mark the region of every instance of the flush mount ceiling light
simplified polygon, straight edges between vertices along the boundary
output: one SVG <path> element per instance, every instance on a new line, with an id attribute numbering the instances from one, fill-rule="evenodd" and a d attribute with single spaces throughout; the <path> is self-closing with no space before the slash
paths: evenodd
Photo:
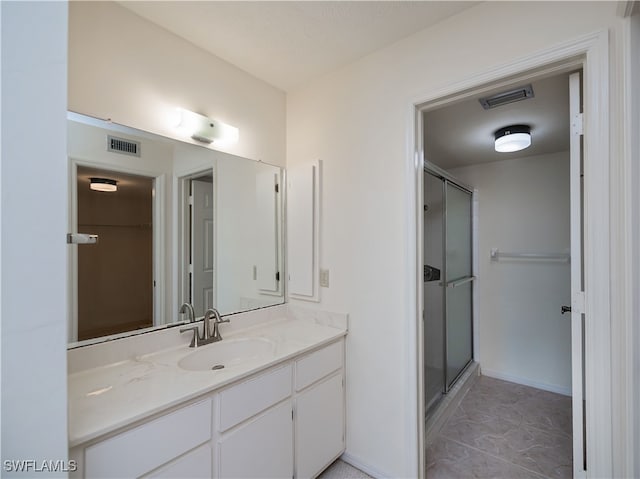
<path id="1" fill-rule="evenodd" d="M 531 140 L 530 127 L 527 125 L 514 125 L 510 126 L 504 127 L 495 132 L 495 150 L 498 152 L 514 152 L 522 150 L 530 146 L 531 144 Z"/>
<path id="2" fill-rule="evenodd" d="M 184 109 L 178 108 L 177 113 L 178 118 L 176 124 L 176 128 L 185 136 L 187 136 L 197 141 L 210 144 L 214 142 L 217 144 L 237 141 L 239 137 L 239 132 L 238 128 L 193 112 Z"/>
<path id="3" fill-rule="evenodd" d="M 117 181 L 112 179 L 92 177 L 90 179 L 90 189 L 92 190 L 104 192 L 113 192 L 117 191 Z"/>

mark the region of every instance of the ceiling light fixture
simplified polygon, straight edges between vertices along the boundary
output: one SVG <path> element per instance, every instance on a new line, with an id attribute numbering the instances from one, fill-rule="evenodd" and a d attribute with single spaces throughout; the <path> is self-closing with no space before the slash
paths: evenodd
<path id="1" fill-rule="evenodd" d="M 498 152 L 514 152 L 522 150 L 530 146 L 531 144 L 531 140 L 530 127 L 527 125 L 514 125 L 510 126 L 504 127 L 495 132 L 495 150 Z"/>
<path id="2" fill-rule="evenodd" d="M 177 111 L 178 119 L 176 127 L 184 136 L 187 136 L 197 141 L 210 144 L 214 142 L 217 144 L 237 141 L 239 137 L 239 129 L 220 121 L 211 119 L 207 117 L 178 107 Z"/>
<path id="3" fill-rule="evenodd" d="M 117 191 L 117 181 L 112 179 L 92 177 L 90 179 L 90 189 L 95 191 L 108 192 L 113 192 Z"/>

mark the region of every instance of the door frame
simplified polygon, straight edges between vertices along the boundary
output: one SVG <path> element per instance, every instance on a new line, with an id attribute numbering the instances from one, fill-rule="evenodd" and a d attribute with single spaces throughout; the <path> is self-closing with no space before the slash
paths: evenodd
<path id="1" fill-rule="evenodd" d="M 190 182 L 195 179 L 202 176 L 211 175 L 213 179 L 212 184 L 213 193 L 212 197 L 214 202 L 213 209 L 213 236 L 216 237 L 217 227 L 217 200 L 216 189 L 217 173 L 215 168 L 213 166 L 204 168 L 199 167 L 184 173 L 177 178 L 178 215 L 177 220 L 177 229 L 178 233 L 177 244 L 179 262 L 178 260 L 177 275 L 178 284 L 177 291 L 178 295 L 177 304 L 181 304 L 185 302 L 190 302 L 191 291 L 189 278 L 190 270 L 189 258 L 191 247 L 190 213 L 189 209 L 190 203 L 189 199 L 190 195 Z M 217 258 L 217 250 L 214 246 L 213 257 L 214 282 L 213 287 L 213 303 L 217 304 L 217 286 L 216 281 L 218 261 Z"/>
<path id="2" fill-rule="evenodd" d="M 410 326 L 410 344 L 415 350 L 415 362 L 409 365 L 415 372 L 415 382 L 417 405 L 415 420 L 417 439 L 417 476 L 424 477 L 426 473 L 424 383 L 423 360 L 424 356 L 422 315 L 423 305 L 421 292 L 422 252 L 422 223 L 421 206 L 423 202 L 422 179 L 424 153 L 422 112 L 510 83 L 579 68 L 583 70 L 585 124 L 584 157 L 585 179 L 584 183 L 585 209 L 584 238 L 585 309 L 586 313 L 585 348 L 589 353 L 585 357 L 587 450 L 589 477 L 611 477 L 613 472 L 612 454 L 611 344 L 610 285 L 610 210 L 609 85 L 609 31 L 603 30 L 571 40 L 500 67 L 483 72 L 438 90 L 429 91 L 412 101 L 409 113 L 408 144 L 411 148 L 407 160 L 407 182 L 409 214 L 409 276 L 410 292 L 409 305 L 414 324 Z"/>
<path id="3" fill-rule="evenodd" d="M 133 168 L 128 168 L 103 162 L 91 161 L 69 157 L 69 217 L 68 232 L 77 233 L 78 200 L 77 181 L 77 168 L 82 166 L 141 176 L 153 179 L 152 212 L 152 278 L 154 283 L 153 294 L 153 327 L 164 323 L 166 290 L 164 260 L 166 253 L 166 247 L 164 239 L 165 222 L 163 213 L 166 193 L 166 177 L 165 173 L 143 171 Z M 69 296 L 70 300 L 68 317 L 67 338 L 70 347 L 79 345 L 77 340 L 78 330 L 78 252 L 77 244 L 70 252 L 68 259 Z M 103 341 L 104 337 L 81 341 L 82 346 Z M 113 339 L 131 335 L 131 331 L 105 337 Z"/>

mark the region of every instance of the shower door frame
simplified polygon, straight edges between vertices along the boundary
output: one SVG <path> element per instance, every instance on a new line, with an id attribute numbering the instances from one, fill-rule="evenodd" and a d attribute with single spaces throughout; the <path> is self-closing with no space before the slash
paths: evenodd
<path id="1" fill-rule="evenodd" d="M 476 347 L 475 330 L 474 324 L 475 320 L 475 299 L 476 289 L 473 284 L 476 278 L 475 252 L 476 236 L 476 227 L 473 212 L 473 205 L 476 198 L 474 189 L 459 180 L 441 168 L 425 159 L 423 163 L 423 171 L 443 181 L 442 185 L 443 193 L 442 232 L 442 272 L 441 279 L 443 287 L 442 292 L 443 349 L 444 380 L 442 393 L 447 394 L 473 361 Z M 448 338 L 447 315 L 447 291 L 449 280 L 447 273 L 447 196 L 447 183 L 470 195 L 470 236 L 469 240 L 470 264 L 471 273 L 470 278 L 472 285 L 470 310 L 471 346 L 471 356 L 469 360 L 450 382 L 448 372 Z"/>

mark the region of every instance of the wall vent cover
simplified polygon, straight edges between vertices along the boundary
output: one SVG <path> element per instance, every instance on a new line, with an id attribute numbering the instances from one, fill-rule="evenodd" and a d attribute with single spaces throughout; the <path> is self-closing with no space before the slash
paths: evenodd
<path id="1" fill-rule="evenodd" d="M 495 108 L 500 106 L 534 97 L 534 94 L 531 83 L 517 88 L 495 94 L 488 97 L 480 98 L 479 101 L 485 110 Z"/>
<path id="2" fill-rule="evenodd" d="M 107 137 L 107 150 L 111 152 L 133 156 L 140 157 L 140 142 L 130 140 L 116 137 L 109 135 Z"/>

